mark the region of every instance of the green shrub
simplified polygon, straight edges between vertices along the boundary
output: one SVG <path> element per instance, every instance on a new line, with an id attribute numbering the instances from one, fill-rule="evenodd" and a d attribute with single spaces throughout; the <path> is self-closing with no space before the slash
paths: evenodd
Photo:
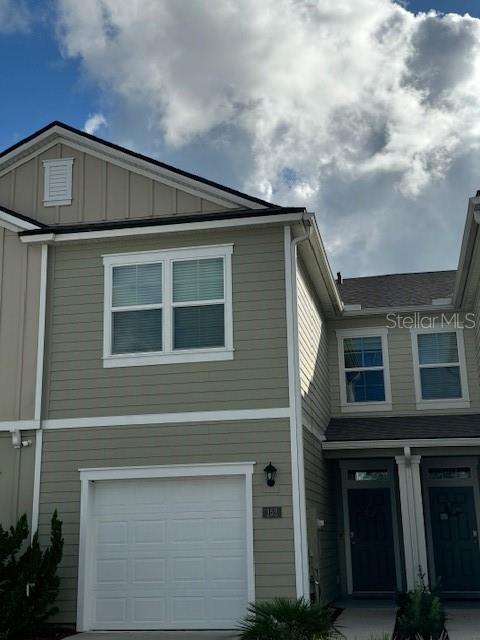
<path id="1" fill-rule="evenodd" d="M 277 598 L 272 601 L 263 603 L 250 604 L 248 608 L 248 614 L 240 626 L 240 640 L 326 640 L 341 637 L 334 625 L 334 611 L 330 608 L 308 603 L 304 599 L 294 600 L 283 598 Z"/>
<path id="2" fill-rule="evenodd" d="M 438 587 L 430 588 L 425 585 L 424 576 L 420 574 L 419 583 L 416 589 L 405 594 L 400 594 L 397 598 L 399 609 L 397 619 L 397 628 L 396 640 L 441 640 L 443 635 L 446 617 L 440 600 Z"/>
<path id="3" fill-rule="evenodd" d="M 43 550 L 40 546 L 36 532 L 29 545 L 27 542 L 29 530 L 26 515 L 22 516 L 16 525 L 7 530 L 0 526 L 0 640 L 9 640 L 29 636 L 36 632 L 43 623 L 58 610 L 53 604 L 58 594 L 59 580 L 56 571 L 63 554 L 62 524 L 55 510 L 51 520 L 50 546 Z"/>

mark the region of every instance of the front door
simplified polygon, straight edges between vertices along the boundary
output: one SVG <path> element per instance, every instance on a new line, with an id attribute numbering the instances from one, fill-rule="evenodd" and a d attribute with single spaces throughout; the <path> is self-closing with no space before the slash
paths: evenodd
<path id="1" fill-rule="evenodd" d="M 362 488 L 348 490 L 348 497 L 353 587 L 354 592 L 394 592 L 396 587 L 395 563 L 390 488 Z"/>
<path id="2" fill-rule="evenodd" d="M 480 553 L 473 487 L 430 487 L 430 501 L 431 523 L 436 577 L 444 591 L 480 591 Z"/>

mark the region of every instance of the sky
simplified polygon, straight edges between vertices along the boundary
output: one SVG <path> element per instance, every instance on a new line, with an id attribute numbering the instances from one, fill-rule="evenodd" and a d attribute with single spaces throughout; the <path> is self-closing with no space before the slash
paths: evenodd
<path id="1" fill-rule="evenodd" d="M 0 0 L 0 148 L 4 148 L 55 119 L 206 177 L 282 205 L 303 206 L 315 212 L 333 269 L 346 277 L 384 273 L 450 269 L 457 264 L 468 199 L 480 188 L 480 0 L 176 0 Z"/>

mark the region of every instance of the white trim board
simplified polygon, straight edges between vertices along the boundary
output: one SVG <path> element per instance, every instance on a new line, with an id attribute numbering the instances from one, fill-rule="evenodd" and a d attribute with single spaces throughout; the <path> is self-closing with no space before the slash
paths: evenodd
<path id="1" fill-rule="evenodd" d="M 130 227 L 60 234 L 50 233 L 25 236 L 20 236 L 21 241 L 26 244 L 42 243 L 47 242 L 51 244 L 70 241 L 78 241 L 94 239 L 126 237 L 167 233 L 174 233 L 186 231 L 196 231 L 225 228 L 301 222 L 307 215 L 302 212 L 297 213 L 281 214 L 236 218 L 221 220 L 202 221 L 173 224 Z"/>
<path id="2" fill-rule="evenodd" d="M 15 232 L 37 230 L 41 229 L 41 225 L 36 225 L 11 214 L 5 211 L 0 208 L 0 225 L 9 230 Z"/>
<path id="3" fill-rule="evenodd" d="M 0 432 L 11 432 L 17 430 L 36 430 L 40 428 L 40 420 L 14 420 L 6 421 L 0 421 Z"/>
<path id="4" fill-rule="evenodd" d="M 343 450 L 372 449 L 386 449 L 410 447 L 450 447 L 473 446 L 480 446 L 480 437 L 452 438 L 409 439 L 385 440 L 376 440 L 342 441 L 337 442 L 333 441 L 324 442 L 322 446 L 324 450 L 332 450 L 330 451 Z"/>
<path id="5" fill-rule="evenodd" d="M 115 416 L 107 416 L 76 418 L 49 419 L 42 421 L 42 427 L 47 430 L 52 429 L 85 428 L 92 427 L 109 427 L 139 425 L 152 425 L 207 422 L 222 422 L 248 420 L 277 419 L 290 417 L 291 411 L 289 407 L 280 408 L 213 411 L 196 411 L 180 413 L 138 414 Z"/>
<path id="6" fill-rule="evenodd" d="M 91 508 L 91 498 L 93 483 L 105 480 L 117 480 L 132 479 L 204 477 L 245 476 L 247 588 L 248 602 L 255 602 L 254 530 L 253 519 L 253 486 L 252 479 L 255 462 L 229 462 L 227 463 L 215 463 L 184 465 L 170 465 L 79 469 L 81 485 L 80 516 L 79 561 L 77 606 L 77 631 L 89 631 L 92 618 L 92 593 L 89 589 L 89 580 L 92 570 L 91 561 L 93 557 L 91 533 L 89 525 L 89 520 Z"/>

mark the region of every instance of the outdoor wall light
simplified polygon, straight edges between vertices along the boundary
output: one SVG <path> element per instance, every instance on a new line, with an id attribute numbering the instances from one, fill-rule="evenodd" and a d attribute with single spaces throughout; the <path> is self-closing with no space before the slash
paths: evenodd
<path id="1" fill-rule="evenodd" d="M 273 487 L 275 484 L 275 480 L 277 472 L 277 470 L 275 466 L 273 466 L 271 462 L 265 467 L 264 471 L 266 478 L 266 482 L 269 487 Z"/>

